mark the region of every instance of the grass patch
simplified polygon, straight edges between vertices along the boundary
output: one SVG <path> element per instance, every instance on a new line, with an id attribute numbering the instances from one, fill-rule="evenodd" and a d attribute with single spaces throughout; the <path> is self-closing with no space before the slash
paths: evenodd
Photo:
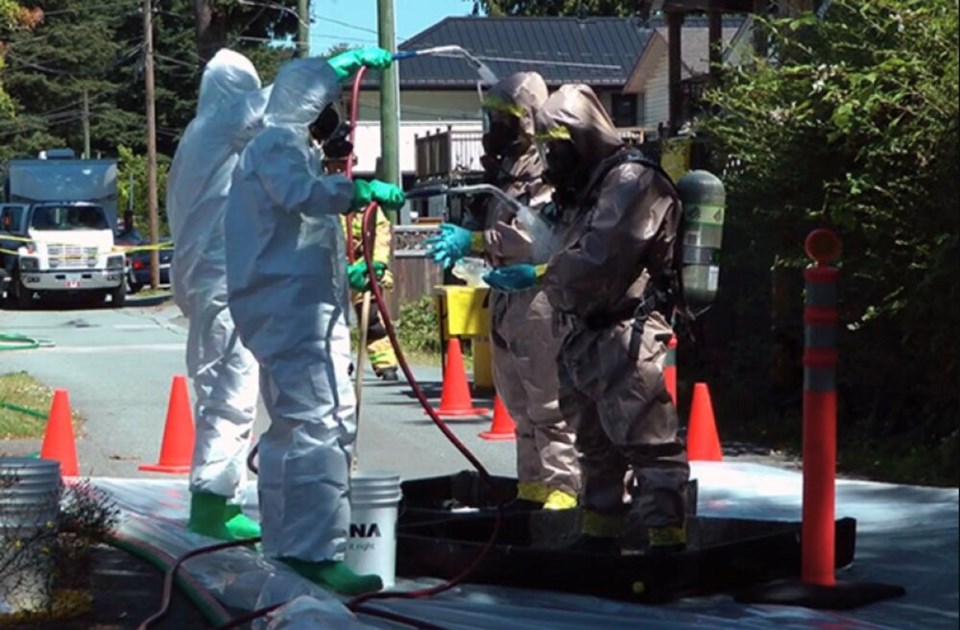
<path id="1" fill-rule="evenodd" d="M 53 392 L 25 371 L 0 374 L 0 439 L 13 439 L 42 438 L 47 424 L 47 415 L 51 407 Z M 75 428 L 82 422 L 82 417 L 75 410 L 72 417 Z"/>

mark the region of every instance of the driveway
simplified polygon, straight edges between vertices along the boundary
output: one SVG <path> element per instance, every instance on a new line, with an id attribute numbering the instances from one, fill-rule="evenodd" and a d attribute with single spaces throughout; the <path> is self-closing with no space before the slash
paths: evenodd
<path id="1" fill-rule="evenodd" d="M 87 418 L 83 435 L 77 442 L 81 476 L 155 477 L 164 475 L 140 472 L 136 466 L 157 461 L 161 443 L 172 376 L 185 373 L 184 355 L 187 323 L 172 302 L 147 307 L 150 301 L 132 297 L 126 308 L 117 310 L 108 308 L 65 310 L 0 311 L 0 331 L 50 339 L 56 345 L 52 348 L 0 353 L 0 373 L 25 370 L 52 388 L 67 388 L 72 406 Z M 378 382 L 370 371 L 364 385 L 358 454 L 360 467 L 399 471 L 405 478 L 446 474 L 471 467 L 428 419 L 405 382 L 389 384 Z M 490 417 L 450 420 L 449 426 L 494 474 L 515 475 L 514 441 L 486 442 L 476 435 L 490 427 Z M 435 405 L 439 400 L 441 377 L 439 368 L 417 368 L 416 372 Z M 269 425 L 262 406 L 255 427 L 258 435 Z M 479 398 L 474 401 L 490 408 L 491 400 Z"/>

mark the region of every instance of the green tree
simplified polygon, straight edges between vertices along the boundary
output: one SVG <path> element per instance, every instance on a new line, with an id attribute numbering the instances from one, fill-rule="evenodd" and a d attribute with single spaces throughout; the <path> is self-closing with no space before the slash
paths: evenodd
<path id="1" fill-rule="evenodd" d="M 79 153 L 83 145 L 82 106 L 84 88 L 89 96 L 93 154 L 115 155 L 119 144 L 144 154 L 146 142 L 143 37 L 143 18 L 138 2 L 109 2 L 91 12 L 88 0 L 26 0 L 24 4 L 35 9 L 42 4 L 47 15 L 34 34 L 15 32 L 11 35 L 9 67 L 3 74 L 17 100 L 20 114 L 16 122 L 0 124 L 0 156 L 33 155 L 42 147 L 69 146 Z M 172 156 L 181 132 L 194 115 L 201 68 L 193 26 L 194 0 L 156 0 L 153 21 L 158 153 Z M 274 3 L 260 3 L 254 8 L 235 1 L 219 3 L 228 18 L 226 45 L 250 57 L 259 70 L 264 83 L 271 81 L 279 65 L 292 56 L 289 48 L 269 46 L 265 41 L 276 35 L 281 37 L 292 17 L 268 8 Z"/>
<path id="2" fill-rule="evenodd" d="M 43 11 L 39 9 L 32 9 L 26 8 L 14 0 L 0 0 L 0 74 L 4 71 L 6 64 L 6 53 L 10 51 L 9 39 L 12 35 L 31 30 L 43 20 Z M 4 84 L 0 81 L 0 139 L 10 130 L 16 128 L 16 105 Z M 9 156 L 11 150 L 4 144 L 0 144 L 0 158 Z"/>
<path id="3" fill-rule="evenodd" d="M 726 74 L 726 83 L 706 96 L 716 113 L 700 127 L 713 142 L 715 162 L 728 187 L 730 229 L 738 246 L 724 260 L 727 277 L 762 277 L 764 269 L 786 267 L 799 278 L 803 237 L 813 226 L 830 226 L 843 240 L 841 365 L 842 436 L 858 443 L 913 454 L 931 476 L 938 474 L 957 480 L 958 331 L 960 324 L 954 304 L 960 299 L 958 231 L 960 164 L 958 157 L 958 12 L 954 0 L 835 0 L 822 21 L 811 15 L 765 23 L 773 55 Z M 721 289 L 739 300 L 738 314 L 767 312 L 769 292 L 759 284 Z M 763 360 L 743 356 L 756 350 L 749 337 L 766 328 L 758 323 L 731 339 L 724 360 L 728 366 Z M 887 474 L 895 474 L 890 460 L 880 458 Z"/>
<path id="4" fill-rule="evenodd" d="M 238 41 L 261 43 L 286 39 L 296 33 L 298 29 L 297 0 L 192 0 L 197 42 L 198 59 L 204 64 L 220 48 L 226 46 L 235 47 Z M 238 38 L 249 38 L 244 41 Z"/>
<path id="5" fill-rule="evenodd" d="M 114 145 L 112 139 L 118 132 L 109 121 L 100 116 L 101 112 L 113 110 L 120 86 L 115 80 L 122 43 L 112 36 L 104 37 L 129 8 L 111 4 L 97 11 L 89 11 L 82 0 L 51 0 L 43 3 L 46 19 L 32 32 L 17 31 L 10 39 L 6 83 L 16 99 L 20 116 L 18 125 L 8 131 L 8 142 L 14 152 L 32 154 L 44 146 L 69 146 L 79 153 L 83 146 L 83 117 L 82 110 L 85 90 L 89 98 L 91 114 L 91 134 L 94 150 L 112 154 Z M 23 4 L 38 11 L 41 3 L 29 0 Z"/>
<path id="6" fill-rule="evenodd" d="M 147 199 L 147 164 L 146 155 L 137 153 L 126 147 L 122 145 L 117 147 L 118 157 L 118 207 L 121 214 L 128 208 L 133 208 L 135 225 L 139 226 L 140 232 L 146 236 L 149 223 Z M 157 174 L 159 221 L 159 236 L 166 236 L 170 234 L 165 208 L 166 183 L 171 161 L 165 156 L 159 156 Z"/>

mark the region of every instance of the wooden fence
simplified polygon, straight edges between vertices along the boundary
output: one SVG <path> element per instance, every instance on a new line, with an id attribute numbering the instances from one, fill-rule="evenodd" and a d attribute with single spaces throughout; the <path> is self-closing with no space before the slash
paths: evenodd
<path id="1" fill-rule="evenodd" d="M 398 318 L 400 304 L 414 302 L 425 296 L 432 295 L 434 287 L 443 283 L 443 270 L 427 256 L 424 240 L 440 231 L 437 223 L 426 225 L 408 225 L 394 226 L 392 239 L 394 287 L 387 295 L 388 306 L 392 318 Z"/>

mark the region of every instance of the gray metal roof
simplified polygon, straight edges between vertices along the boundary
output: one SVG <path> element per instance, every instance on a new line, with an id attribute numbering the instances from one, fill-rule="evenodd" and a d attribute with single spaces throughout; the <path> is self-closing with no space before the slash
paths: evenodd
<path id="1" fill-rule="evenodd" d="M 630 73 L 651 37 L 652 31 L 641 27 L 638 19 L 594 17 L 583 19 L 574 18 L 476 17 L 449 17 L 400 44 L 400 51 L 444 45 L 459 45 L 481 60 L 501 78 L 520 71 L 538 71 L 550 86 L 579 82 L 598 87 L 620 87 L 625 84 Z M 403 89 L 444 88 L 469 88 L 476 85 L 478 74 L 463 58 L 425 56 L 399 61 L 400 84 Z M 374 86 L 380 82 L 375 73 L 371 73 L 369 85 Z"/>

